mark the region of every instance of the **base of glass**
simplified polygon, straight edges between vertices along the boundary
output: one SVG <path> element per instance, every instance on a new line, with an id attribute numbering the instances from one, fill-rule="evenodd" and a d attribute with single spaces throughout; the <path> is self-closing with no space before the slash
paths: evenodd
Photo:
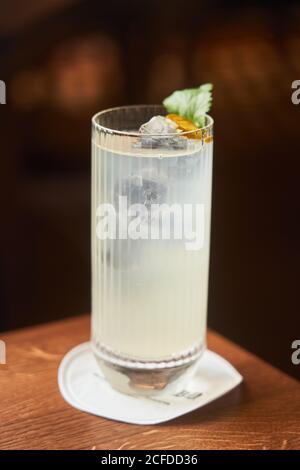
<path id="1" fill-rule="evenodd" d="M 169 361 L 153 362 L 134 361 L 122 358 L 106 350 L 102 347 L 100 348 L 93 344 L 92 348 L 98 364 L 104 375 L 107 380 L 113 388 L 124 393 L 134 395 L 147 395 L 160 394 L 165 391 L 175 393 L 182 391 L 184 385 L 192 374 L 197 361 L 202 355 L 205 349 L 205 345 L 203 344 Z"/>

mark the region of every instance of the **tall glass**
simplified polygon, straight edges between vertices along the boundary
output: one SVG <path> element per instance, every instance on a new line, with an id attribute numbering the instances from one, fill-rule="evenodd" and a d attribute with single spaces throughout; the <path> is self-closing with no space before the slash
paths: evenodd
<path id="1" fill-rule="evenodd" d="M 137 129 L 154 115 L 166 115 L 165 109 L 160 106 L 129 106 L 106 110 L 95 115 L 92 121 L 92 347 L 96 358 L 106 378 L 112 386 L 126 393 L 151 393 L 174 387 L 174 390 L 182 386 L 205 349 L 207 301 L 208 291 L 213 146 L 212 142 L 213 122 L 209 116 L 205 116 L 206 124 L 201 130 L 175 134 L 141 136 Z"/>

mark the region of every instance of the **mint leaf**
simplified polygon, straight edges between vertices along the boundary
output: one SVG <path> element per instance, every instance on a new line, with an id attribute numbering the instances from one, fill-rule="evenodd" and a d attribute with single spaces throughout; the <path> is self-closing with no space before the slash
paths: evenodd
<path id="1" fill-rule="evenodd" d="M 163 103 L 169 113 L 173 113 L 178 114 L 182 116 L 185 116 L 188 112 L 190 106 L 190 102 L 193 96 L 193 95 L 190 90 L 186 89 L 181 91 L 176 91 L 171 95 L 164 100 Z"/>
<path id="2" fill-rule="evenodd" d="M 207 83 L 196 88 L 186 89 L 174 92 L 162 102 L 169 113 L 174 113 L 191 120 L 199 127 L 203 127 L 205 124 L 205 114 L 210 110 L 212 99 L 212 92 L 213 84 Z"/>

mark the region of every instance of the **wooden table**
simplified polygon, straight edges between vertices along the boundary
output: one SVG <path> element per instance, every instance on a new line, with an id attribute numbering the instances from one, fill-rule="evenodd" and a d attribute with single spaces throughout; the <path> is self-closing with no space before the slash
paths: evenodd
<path id="1" fill-rule="evenodd" d="M 7 365 L 0 365 L 0 449 L 184 449 L 300 449 L 300 384 L 256 357 L 215 333 L 210 332 L 208 336 L 209 347 L 229 360 L 244 376 L 245 382 L 225 396 L 201 409 L 167 423 L 153 426 L 142 426 L 119 423 L 86 414 L 73 409 L 62 398 L 57 387 L 57 369 L 62 356 L 71 348 L 89 338 L 89 316 L 84 316 L 6 334 L 0 334 L 0 338 L 6 342 L 7 352 Z"/>

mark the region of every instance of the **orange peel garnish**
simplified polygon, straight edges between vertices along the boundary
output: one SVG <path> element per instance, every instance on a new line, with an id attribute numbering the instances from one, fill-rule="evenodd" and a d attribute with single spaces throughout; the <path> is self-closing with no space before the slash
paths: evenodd
<path id="1" fill-rule="evenodd" d="M 184 132 L 190 132 L 186 137 L 196 139 L 201 139 L 202 135 L 201 131 L 192 121 L 181 116 L 176 114 L 169 114 L 165 117 L 176 123 L 179 130 Z M 191 132 L 190 131 L 194 131 L 196 132 Z"/>

